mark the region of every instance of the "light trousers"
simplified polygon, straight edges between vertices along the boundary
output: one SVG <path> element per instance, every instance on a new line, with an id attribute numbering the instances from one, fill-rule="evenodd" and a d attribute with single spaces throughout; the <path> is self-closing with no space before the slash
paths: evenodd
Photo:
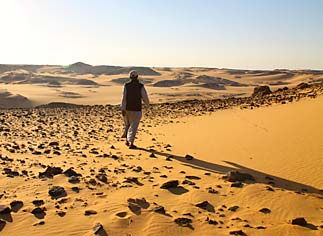
<path id="1" fill-rule="evenodd" d="M 127 139 L 131 144 L 134 143 L 135 138 L 142 115 L 142 112 L 140 111 L 125 111 L 124 122 L 124 130 L 123 137 L 126 137 Z"/>

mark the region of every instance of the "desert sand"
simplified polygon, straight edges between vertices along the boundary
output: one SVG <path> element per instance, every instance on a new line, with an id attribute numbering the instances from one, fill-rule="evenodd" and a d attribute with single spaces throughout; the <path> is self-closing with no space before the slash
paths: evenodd
<path id="1" fill-rule="evenodd" d="M 286 87 L 294 87 L 300 83 L 305 82 L 311 84 L 323 82 L 323 72 L 316 70 L 288 70 L 284 69 L 274 70 L 243 70 L 220 68 L 183 68 L 139 67 L 101 66 L 94 66 L 80 62 L 66 66 L 44 65 L 6 65 L 0 64 L 0 108 L 16 107 L 33 107 L 54 102 L 64 102 L 82 105 L 104 105 L 108 104 L 115 105 L 120 103 L 120 95 L 122 92 L 123 83 L 128 80 L 128 74 L 130 70 L 136 69 L 140 75 L 139 79 L 144 83 L 149 92 L 152 103 L 161 103 L 195 99 L 204 100 L 217 98 L 236 97 L 247 97 L 251 95 L 255 86 L 264 85 L 269 85 L 273 91 Z M 20 103 L 4 100 L 1 95 L 1 91 L 8 92 L 16 96 L 19 95 L 28 99 L 28 102 Z"/>
<path id="2" fill-rule="evenodd" d="M 249 97 L 253 90 L 256 78 L 247 78 L 242 82 L 250 84 L 245 88 L 246 96 L 234 96 L 218 98 L 181 101 L 169 100 L 165 103 L 157 103 L 144 108 L 144 116 L 137 138 L 138 150 L 129 150 L 121 139 L 122 121 L 118 106 L 112 105 L 78 106 L 61 107 L 65 104 L 52 104 L 36 108 L 4 110 L 0 112 L 1 161 L 0 184 L 0 236 L 33 235 L 37 236 L 50 235 L 148 235 L 197 235 L 268 235 L 283 236 L 323 235 L 323 177 L 322 173 L 323 133 L 323 88 L 321 83 L 301 84 L 296 88 L 290 85 L 273 93 L 259 94 Z M 275 75 L 266 73 L 260 77 L 275 81 Z M 294 84 L 306 81 L 295 75 Z M 186 99 L 184 89 L 179 88 L 182 100 Z M 165 96 L 158 95 L 162 101 Z M 168 88 L 169 94 L 174 93 Z"/>

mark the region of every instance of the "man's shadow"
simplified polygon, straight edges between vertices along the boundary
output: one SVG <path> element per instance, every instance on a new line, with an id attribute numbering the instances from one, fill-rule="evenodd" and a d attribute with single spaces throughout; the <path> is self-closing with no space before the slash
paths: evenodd
<path id="1" fill-rule="evenodd" d="M 311 186 L 300 183 L 290 180 L 275 176 L 262 172 L 249 168 L 233 162 L 227 161 L 223 161 L 232 167 L 220 165 L 194 158 L 192 160 L 188 160 L 183 156 L 175 155 L 171 153 L 162 152 L 154 150 L 150 150 L 142 147 L 137 147 L 137 149 L 147 152 L 166 157 L 169 160 L 175 160 L 181 162 L 183 165 L 192 167 L 193 168 L 215 173 L 224 174 L 230 171 L 238 171 L 251 174 L 255 178 L 255 182 L 259 183 L 268 184 L 274 187 L 282 189 L 294 191 L 300 193 L 304 192 L 308 193 L 312 193 L 319 194 L 323 195 L 323 191 Z"/>

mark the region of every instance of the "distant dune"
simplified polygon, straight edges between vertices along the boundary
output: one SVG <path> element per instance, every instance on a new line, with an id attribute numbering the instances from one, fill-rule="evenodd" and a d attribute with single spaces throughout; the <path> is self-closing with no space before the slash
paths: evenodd
<path id="1" fill-rule="evenodd" d="M 87 79 L 79 79 L 67 77 L 52 76 L 44 75 L 38 75 L 31 73 L 12 72 L 8 72 L 1 77 L 0 78 L 0 82 L 4 83 L 25 84 L 47 84 L 50 86 L 61 86 L 62 84 L 77 85 L 84 85 L 99 86 L 99 84 L 91 80 Z"/>
<path id="2" fill-rule="evenodd" d="M 264 70 L 254 70 L 219 68 L 185 67 L 181 68 L 172 67 L 149 67 L 98 65 L 92 65 L 81 62 L 77 62 L 66 66 L 60 65 L 0 65 L 0 89 L 4 89 L 12 94 L 18 94 L 29 99 L 35 105 L 46 104 L 55 101 L 87 105 L 119 104 L 121 97 L 123 84 L 129 80 L 128 72 L 134 69 L 138 71 L 140 81 L 145 84 L 152 103 L 175 102 L 190 99 L 204 100 L 231 97 L 243 97 L 250 96 L 256 86 L 260 86 L 267 85 L 273 91 L 287 87 L 292 88 L 301 83 L 315 84 L 319 84 L 323 82 L 323 71 L 317 70 L 290 70 L 286 69 Z M 15 100 L 23 102 L 21 106 L 25 106 L 24 100 L 20 98 Z"/>
<path id="3" fill-rule="evenodd" d="M 66 68 L 68 70 L 74 73 L 81 74 L 94 74 L 96 75 L 101 74 L 110 75 L 127 74 L 132 70 L 137 70 L 140 75 L 152 75 L 157 76 L 155 75 L 160 75 L 159 73 L 148 67 L 131 67 L 111 66 L 107 66 L 103 65 L 99 66 L 93 66 L 81 62 L 77 62 L 77 63 L 72 64 Z"/>
<path id="4" fill-rule="evenodd" d="M 31 101 L 27 98 L 18 94 L 13 94 L 5 90 L 0 90 L 0 107 L 1 109 L 14 108 L 28 108 L 32 107 L 32 105 Z"/>

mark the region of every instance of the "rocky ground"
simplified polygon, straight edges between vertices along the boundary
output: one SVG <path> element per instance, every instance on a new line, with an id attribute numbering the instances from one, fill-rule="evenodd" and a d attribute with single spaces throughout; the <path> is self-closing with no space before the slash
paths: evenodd
<path id="1" fill-rule="evenodd" d="M 291 103 L 307 97 L 314 98 L 323 93 L 323 84 L 310 85 L 301 84 L 295 88 L 286 88 L 273 92 L 267 87 L 256 88 L 252 97 L 209 100 L 201 101 L 197 100 L 174 103 L 155 104 L 145 108 L 145 119 L 141 127 L 141 132 L 150 137 L 152 143 L 131 152 L 121 145 L 123 141 L 120 137 L 122 126 L 121 116 L 117 106 L 77 106 L 65 104 L 52 104 L 31 109 L 1 110 L 0 115 L 0 144 L 1 148 L 0 161 L 0 234 L 4 236 L 35 232 L 33 235 L 77 235 L 140 235 L 201 235 L 201 232 L 217 232 L 221 235 L 259 235 L 267 229 L 273 227 L 268 218 L 276 210 L 255 203 L 255 208 L 244 205 L 235 204 L 234 199 L 243 191 L 257 191 L 260 196 L 280 193 L 284 195 L 293 194 L 300 200 L 309 201 L 313 198 L 323 201 L 322 192 L 309 192 L 305 189 L 293 192 L 282 190 L 276 187 L 274 178 L 267 176 L 266 184 L 258 184 L 256 177 L 249 174 L 232 171 L 224 173 L 213 173 L 201 170 L 194 170 L 177 162 L 178 156 L 173 155 L 161 156 L 164 151 L 171 152 L 172 144 L 158 142 L 158 137 L 151 136 L 150 127 L 157 127 L 161 124 L 180 122 L 178 118 L 186 116 L 199 116 L 209 113 L 238 106 L 242 109 L 256 109 L 257 107 Z M 307 232 L 317 235 L 323 232 L 323 223 L 312 222 L 302 216 L 295 218 L 285 218 L 285 223 L 289 225 L 298 225 Z M 258 220 L 249 222 L 247 214 L 258 214 Z M 195 158 L 188 153 L 183 159 L 186 164 Z M 79 219 L 80 224 L 69 223 L 75 219 Z"/>

